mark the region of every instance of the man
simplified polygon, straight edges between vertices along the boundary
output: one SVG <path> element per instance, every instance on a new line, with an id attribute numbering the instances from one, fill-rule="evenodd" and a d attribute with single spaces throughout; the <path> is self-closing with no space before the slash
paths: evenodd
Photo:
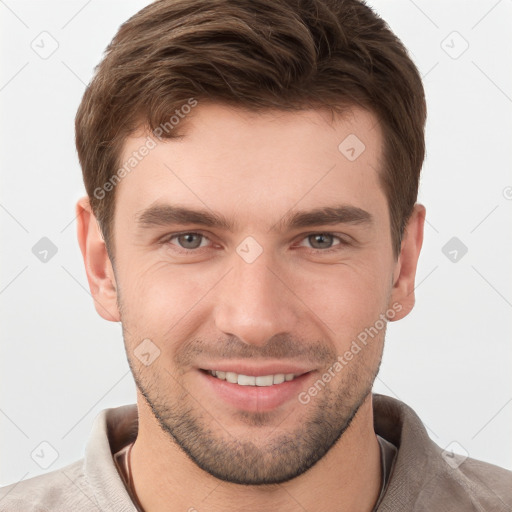
<path id="1" fill-rule="evenodd" d="M 430 439 L 420 419 L 405 403 L 371 392 L 382 357 L 386 323 L 405 317 L 413 309 L 415 272 L 423 240 L 424 207 L 416 203 L 419 176 L 424 156 L 425 99 L 419 74 L 400 42 L 366 4 L 356 1 L 230 0 L 160 0 L 143 9 L 119 29 L 84 96 L 76 118 L 76 141 L 87 194 L 77 205 L 79 242 L 97 312 L 106 320 L 122 323 L 126 353 L 137 387 L 137 405 L 105 410 L 97 417 L 83 461 L 2 489 L 0 510 L 293 511 L 511 510 L 512 473 L 481 461 L 446 455 Z"/>

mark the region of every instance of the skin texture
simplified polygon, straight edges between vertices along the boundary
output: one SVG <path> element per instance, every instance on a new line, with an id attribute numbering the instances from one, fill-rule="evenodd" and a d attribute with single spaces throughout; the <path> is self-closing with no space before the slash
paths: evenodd
<path id="1" fill-rule="evenodd" d="M 414 279 L 423 237 L 424 206 L 417 204 L 409 221 L 399 257 L 393 257 L 387 200 L 377 178 L 381 165 L 382 133 L 374 115 L 357 108 L 335 118 L 321 110 L 256 114 L 218 104 L 199 104 L 188 118 L 182 139 L 159 142 L 116 187 L 116 209 L 114 222 L 115 262 L 113 267 L 86 197 L 77 202 L 78 236 L 97 313 L 108 320 L 122 323 L 127 356 L 138 388 L 139 432 L 132 453 L 132 468 L 136 492 L 145 510 L 252 511 L 272 510 L 291 511 L 372 510 L 381 486 L 380 453 L 373 427 L 371 389 L 381 361 L 386 324 L 381 319 L 397 320 L 407 315 L 414 305 Z M 227 360 L 236 365 L 291 361 L 310 373 L 301 384 L 302 401 L 295 396 L 271 410 L 240 409 L 218 397 L 199 368 L 214 369 Z M 236 230 L 194 224 L 141 227 L 137 222 L 143 210 L 155 205 L 171 204 L 216 212 L 236 221 Z M 270 229 L 288 213 L 342 204 L 369 212 L 372 222 L 323 224 L 274 232 Z M 374 326 L 378 332 L 336 371 L 333 366 L 363 331 Z M 365 145 L 364 151 L 352 162 L 337 147 L 349 134 L 355 134 Z M 262 252 L 250 264 L 237 249 L 250 235 Z M 142 130 L 125 141 L 123 161 L 144 144 L 147 134 Z M 156 359 L 147 366 L 136 356 L 139 344 L 149 338 Z M 315 392 L 307 392 L 331 368 L 331 378 Z M 172 236 L 198 232 L 197 236 Z"/>

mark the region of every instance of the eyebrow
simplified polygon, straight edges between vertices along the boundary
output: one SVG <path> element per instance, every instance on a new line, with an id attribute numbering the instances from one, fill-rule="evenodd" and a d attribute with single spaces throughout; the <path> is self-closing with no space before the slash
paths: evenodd
<path id="1" fill-rule="evenodd" d="M 147 229 L 160 226 L 181 225 L 199 225 L 211 228 L 217 228 L 233 232 L 238 228 L 238 222 L 229 219 L 223 215 L 209 210 L 200 209 L 198 210 L 176 205 L 156 204 L 136 214 L 136 226 L 141 229 Z M 373 223 L 373 218 L 370 213 L 358 207 L 347 205 L 321 207 L 306 211 L 289 212 L 271 227 L 269 231 L 277 233 L 295 229 L 325 225 L 347 224 L 356 225 L 364 224 L 369 225 Z"/>

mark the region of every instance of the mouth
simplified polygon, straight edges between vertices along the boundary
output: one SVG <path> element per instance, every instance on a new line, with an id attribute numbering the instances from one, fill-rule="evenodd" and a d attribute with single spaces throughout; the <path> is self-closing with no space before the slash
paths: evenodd
<path id="1" fill-rule="evenodd" d="M 287 404 L 291 406 L 295 402 L 299 405 L 298 398 L 299 393 L 308 387 L 315 376 L 316 370 L 306 371 L 298 368 L 282 370 L 271 368 L 250 368 L 246 366 L 239 369 L 245 373 L 234 372 L 234 367 L 220 369 L 206 368 L 201 368 L 198 373 L 203 379 L 202 389 L 208 397 L 208 401 L 213 405 L 219 401 L 228 407 L 249 412 L 256 412 L 271 411 Z"/>

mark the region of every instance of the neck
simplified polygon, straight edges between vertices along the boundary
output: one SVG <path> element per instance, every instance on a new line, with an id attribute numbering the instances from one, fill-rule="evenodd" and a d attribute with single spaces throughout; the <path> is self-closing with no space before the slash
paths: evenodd
<path id="1" fill-rule="evenodd" d="M 135 490 L 144 510 L 156 512 L 185 510 L 207 512 L 227 512 L 243 510 L 253 512 L 270 509 L 291 512 L 307 510 L 311 512 L 333 512 L 341 510 L 357 510 L 363 512 L 371 512 L 380 492 L 381 480 L 380 449 L 373 427 L 372 397 L 371 392 L 340 439 L 320 461 L 303 474 L 285 483 L 276 485 L 246 486 L 221 481 L 198 467 L 188 457 L 161 429 L 143 398 L 138 397 L 139 419 L 138 435 L 133 447 L 131 457 L 131 466 Z"/>

